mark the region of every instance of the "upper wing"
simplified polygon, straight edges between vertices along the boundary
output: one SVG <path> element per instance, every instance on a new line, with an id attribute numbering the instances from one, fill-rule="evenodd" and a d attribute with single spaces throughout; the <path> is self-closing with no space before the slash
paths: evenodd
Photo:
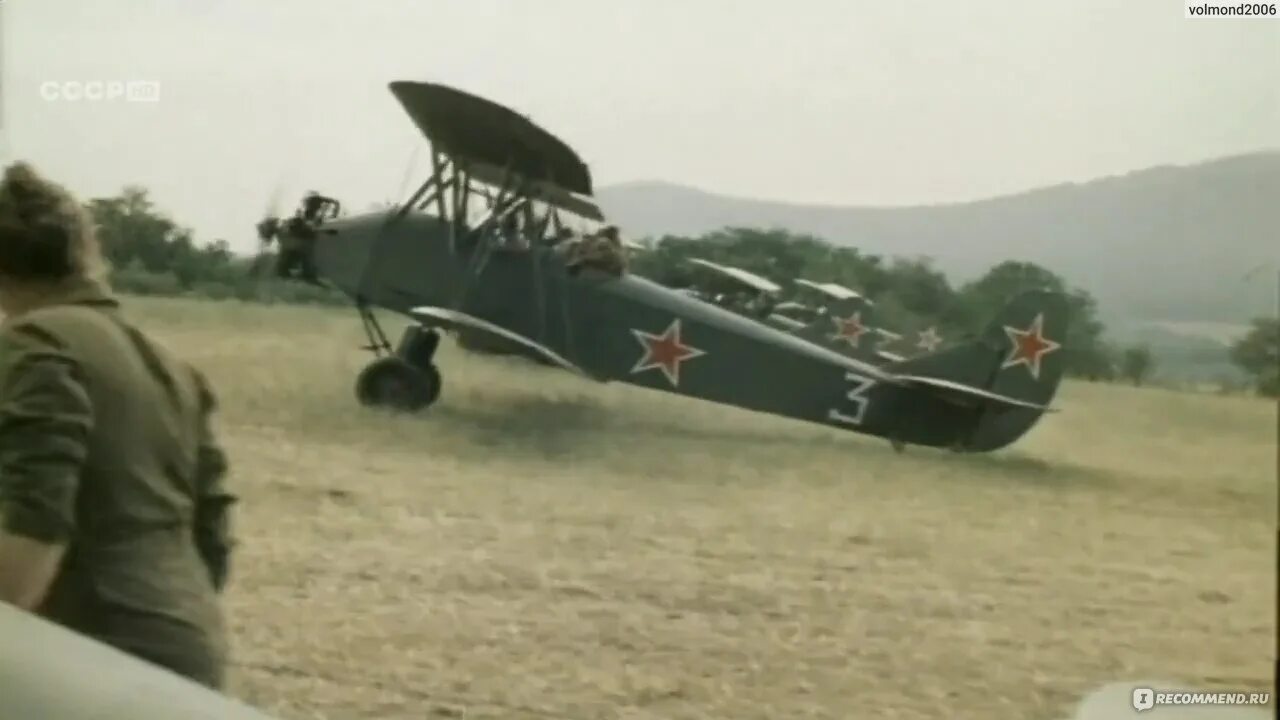
<path id="1" fill-rule="evenodd" d="M 860 293 L 836 283 L 824 283 L 823 286 L 832 297 L 843 300 L 863 297 Z"/>
<path id="2" fill-rule="evenodd" d="M 817 292 L 833 300 L 846 300 L 864 297 L 859 293 L 836 283 L 821 283 L 801 278 L 794 281 L 797 285 L 804 286 Z"/>
<path id="3" fill-rule="evenodd" d="M 801 303 L 793 301 L 780 302 L 775 306 L 775 310 L 781 312 L 794 311 L 796 312 L 813 313 L 813 309 Z"/>
<path id="4" fill-rule="evenodd" d="M 740 268 L 722 265 L 702 258 L 694 258 L 689 261 L 735 281 L 755 291 L 773 294 L 783 290 L 780 286 L 765 278 Z"/>
<path id="5" fill-rule="evenodd" d="M 469 165 L 479 163 L 496 168 L 505 168 L 525 179 L 555 185 L 571 193 L 588 196 L 593 195 L 592 179 L 587 166 L 567 144 L 524 116 L 498 103 L 444 85 L 396 80 L 390 84 L 390 89 L 410 117 L 436 149 Z"/>
<path id="6" fill-rule="evenodd" d="M 766 317 L 766 321 L 788 332 L 795 332 L 806 327 L 804 323 L 800 321 L 782 314 L 774 313 Z"/>

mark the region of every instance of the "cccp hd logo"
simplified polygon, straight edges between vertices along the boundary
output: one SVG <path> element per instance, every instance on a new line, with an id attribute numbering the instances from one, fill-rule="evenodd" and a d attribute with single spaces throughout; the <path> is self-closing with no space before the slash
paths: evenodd
<path id="1" fill-rule="evenodd" d="M 135 80 L 64 80 L 58 81 L 51 80 L 40 83 L 39 90 L 41 98 L 49 102 L 110 102 L 114 101 L 135 102 L 158 102 L 160 95 L 160 83 L 155 81 Z"/>

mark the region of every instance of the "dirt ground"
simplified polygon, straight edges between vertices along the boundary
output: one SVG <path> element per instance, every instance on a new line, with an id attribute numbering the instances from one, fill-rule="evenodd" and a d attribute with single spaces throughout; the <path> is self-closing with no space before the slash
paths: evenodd
<path id="1" fill-rule="evenodd" d="M 469 355 L 445 342 L 439 362 L 446 381 L 441 403 L 420 417 L 395 417 L 358 408 L 352 379 L 367 359 L 353 312 L 189 301 L 129 300 L 135 318 L 211 375 L 223 400 L 221 427 L 243 502 L 237 524 L 241 543 L 227 605 L 234 633 L 233 694 L 288 718 L 734 718 L 1062 718 L 1088 690 L 1118 679 L 1162 676 L 1205 688 L 1271 689 L 1275 640 L 1277 407 L 1261 400 L 1084 384 L 1065 385 L 1055 413 L 1010 450 L 971 458 L 913 447 L 899 457 L 884 442 L 619 385 L 597 385 L 533 364 Z"/>

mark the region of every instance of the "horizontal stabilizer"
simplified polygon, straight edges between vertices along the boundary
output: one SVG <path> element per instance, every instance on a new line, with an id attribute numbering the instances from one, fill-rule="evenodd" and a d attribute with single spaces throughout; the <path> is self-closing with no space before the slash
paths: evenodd
<path id="1" fill-rule="evenodd" d="M 935 377 L 895 375 L 892 379 L 908 384 L 922 385 L 937 391 L 942 395 L 959 404 L 973 406 L 988 404 L 1010 408 L 1025 408 L 1045 412 L 1055 411 L 1047 406 L 1015 398 L 956 382 Z"/>
<path id="2" fill-rule="evenodd" d="M 576 365 L 550 349 L 525 337 L 482 319 L 454 310 L 430 306 L 424 306 L 411 309 L 410 314 L 422 320 L 424 325 L 449 329 L 463 327 L 493 335 L 522 346 L 558 366 L 575 373 L 587 376 L 586 372 Z"/>

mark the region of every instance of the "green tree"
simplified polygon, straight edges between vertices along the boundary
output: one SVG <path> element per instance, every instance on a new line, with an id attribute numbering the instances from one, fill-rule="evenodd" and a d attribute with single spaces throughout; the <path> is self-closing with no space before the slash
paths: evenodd
<path id="1" fill-rule="evenodd" d="M 213 298 L 231 298 L 267 302 L 338 302 L 340 297 L 338 293 L 282 281 L 268 275 L 255 265 L 255 258 L 235 256 L 226 240 L 200 244 L 195 241 L 190 230 L 180 226 L 155 206 L 144 188 L 129 186 L 117 196 L 90 200 L 86 205 L 96 224 L 105 255 L 112 268 L 112 282 L 120 291 L 156 295 L 192 294 Z"/>
<path id="2" fill-rule="evenodd" d="M 1280 318 L 1255 318 L 1251 324 L 1251 329 L 1231 347 L 1231 357 L 1234 363 L 1247 373 L 1253 377 L 1255 390 L 1260 394 L 1269 396 L 1280 397 Z"/>
<path id="3" fill-rule="evenodd" d="M 912 259 L 896 258 L 886 273 L 886 286 L 876 296 L 892 295 L 898 304 L 911 315 L 947 325 L 953 324 L 960 318 L 955 312 L 957 305 L 957 297 L 944 274 L 933 268 L 930 258 L 918 258 Z"/>
<path id="4" fill-rule="evenodd" d="M 1120 372 L 1122 376 L 1136 386 L 1141 386 L 1151 372 L 1154 366 L 1154 358 L 1149 348 L 1143 345 L 1131 347 L 1126 349 L 1120 359 Z"/>
<path id="5" fill-rule="evenodd" d="M 98 227 L 98 235 L 107 259 L 116 267 L 123 267 L 135 261 L 148 272 L 164 272 L 170 270 L 173 245 L 180 230 L 171 220 L 156 211 L 145 189 L 137 186 L 128 186 L 116 197 L 92 199 L 88 204 L 88 209 Z"/>
<path id="6" fill-rule="evenodd" d="M 156 208 L 144 188 L 129 185 L 117 197 L 91 199 L 87 207 L 98 228 L 98 235 L 106 258 L 115 270 L 112 276 L 128 290 L 136 286 L 139 292 L 154 292 L 153 288 L 167 287 L 175 281 L 180 291 L 189 291 L 200 285 L 216 284 L 233 285 L 239 281 L 241 267 L 226 241 L 220 240 L 204 245 L 197 244 L 190 230 L 182 227 Z M 143 280 L 140 273 L 164 276 L 164 280 Z"/>

